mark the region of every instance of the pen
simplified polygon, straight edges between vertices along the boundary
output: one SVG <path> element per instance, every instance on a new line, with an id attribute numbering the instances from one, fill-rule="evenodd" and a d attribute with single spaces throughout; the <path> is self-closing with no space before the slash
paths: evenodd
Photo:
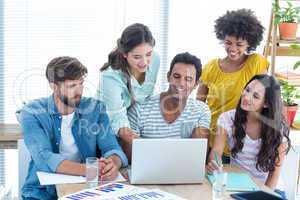
<path id="1" fill-rule="evenodd" d="M 218 167 L 221 167 L 221 164 L 219 162 L 218 156 L 216 151 L 214 151 L 214 160 L 215 160 Z"/>

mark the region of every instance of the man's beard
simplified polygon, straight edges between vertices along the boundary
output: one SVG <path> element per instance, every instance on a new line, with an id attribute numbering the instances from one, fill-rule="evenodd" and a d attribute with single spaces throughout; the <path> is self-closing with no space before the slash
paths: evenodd
<path id="1" fill-rule="evenodd" d="M 71 99 L 63 95 L 59 95 L 60 100 L 67 106 L 74 108 L 79 106 L 78 105 L 80 104 L 80 98 L 79 100 L 75 102 L 74 100 L 73 102 L 70 100 Z"/>

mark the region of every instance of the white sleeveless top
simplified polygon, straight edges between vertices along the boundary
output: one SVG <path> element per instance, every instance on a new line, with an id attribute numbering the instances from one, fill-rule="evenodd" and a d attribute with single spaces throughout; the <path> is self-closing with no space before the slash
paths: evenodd
<path id="1" fill-rule="evenodd" d="M 257 156 L 259 152 L 261 145 L 261 139 L 254 140 L 252 139 L 246 134 L 243 147 L 241 151 L 237 153 L 235 158 L 234 159 L 231 155 L 230 159 L 230 163 L 238 166 L 244 170 L 248 172 L 254 177 L 263 183 L 265 183 L 266 180 L 268 176 L 268 172 L 265 172 L 257 170 L 256 166 L 257 160 Z M 220 116 L 217 123 L 218 126 L 226 130 L 227 134 L 227 142 L 230 149 L 230 150 L 233 149 L 234 145 L 233 133 L 234 131 L 234 121 L 235 113 L 236 109 L 222 113 Z M 284 187 L 282 179 L 280 174 L 276 189 L 284 190 Z"/>

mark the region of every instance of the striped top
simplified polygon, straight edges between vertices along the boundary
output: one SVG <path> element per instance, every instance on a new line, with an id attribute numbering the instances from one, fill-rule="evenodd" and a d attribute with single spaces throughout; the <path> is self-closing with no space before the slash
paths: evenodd
<path id="1" fill-rule="evenodd" d="M 265 172 L 257 170 L 256 166 L 257 160 L 257 156 L 259 152 L 261 145 L 261 138 L 254 140 L 252 139 L 246 134 L 243 147 L 241 151 L 237 153 L 235 158 L 234 159 L 231 155 L 230 160 L 231 164 L 236 165 L 240 167 L 244 170 L 248 172 L 254 177 L 264 183 L 265 183 L 266 180 L 268 176 L 268 172 Z M 235 109 L 228 111 L 221 114 L 216 125 L 226 130 L 227 136 L 227 142 L 230 149 L 230 150 L 233 149 L 234 145 L 234 140 L 233 136 L 234 128 L 234 119 L 236 110 Z M 276 188 L 281 189 L 283 185 L 282 186 L 282 181 L 280 177 Z"/>
<path id="2" fill-rule="evenodd" d="M 167 123 L 164 118 L 161 112 L 160 105 L 160 95 L 156 95 L 147 99 L 144 103 L 136 104 L 130 109 L 128 113 L 128 117 L 130 122 L 131 128 L 143 138 L 191 138 L 194 127 L 195 128 L 201 127 L 209 129 L 210 125 L 211 115 L 210 111 L 208 107 L 205 103 L 189 98 L 184 109 L 177 119 L 172 123 Z"/>

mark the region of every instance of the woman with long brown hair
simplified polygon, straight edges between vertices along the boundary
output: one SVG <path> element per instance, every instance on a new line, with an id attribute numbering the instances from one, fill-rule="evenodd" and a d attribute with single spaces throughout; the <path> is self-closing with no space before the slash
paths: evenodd
<path id="1" fill-rule="evenodd" d="M 131 148 L 132 140 L 139 137 L 130 127 L 127 115 L 127 109 L 135 103 L 144 101 L 147 97 L 152 95 L 156 81 L 160 63 L 158 55 L 153 50 L 155 45 L 155 41 L 149 28 L 142 24 L 137 23 L 126 27 L 121 36 L 117 41 L 117 47 L 109 54 L 107 63 L 101 68 L 99 89 L 97 93 L 98 98 L 105 103 L 110 119 L 113 130 L 119 137 L 124 150 L 130 161 L 131 153 Z"/>
<path id="2" fill-rule="evenodd" d="M 280 86 L 274 77 L 267 75 L 255 75 L 246 85 L 236 108 L 236 109 L 225 112 L 220 115 L 217 124 L 217 133 L 212 150 L 209 157 L 209 161 L 207 167 L 208 172 L 212 172 L 218 168 L 214 161 L 214 155 L 216 151 L 220 161 L 226 141 L 231 151 L 230 164 L 236 165 L 247 171 L 256 178 L 260 180 L 270 188 L 284 190 L 283 184 L 280 180 L 280 170 L 286 154 L 290 148 L 289 130 L 287 123 L 282 114 L 282 102 L 280 96 Z"/>

